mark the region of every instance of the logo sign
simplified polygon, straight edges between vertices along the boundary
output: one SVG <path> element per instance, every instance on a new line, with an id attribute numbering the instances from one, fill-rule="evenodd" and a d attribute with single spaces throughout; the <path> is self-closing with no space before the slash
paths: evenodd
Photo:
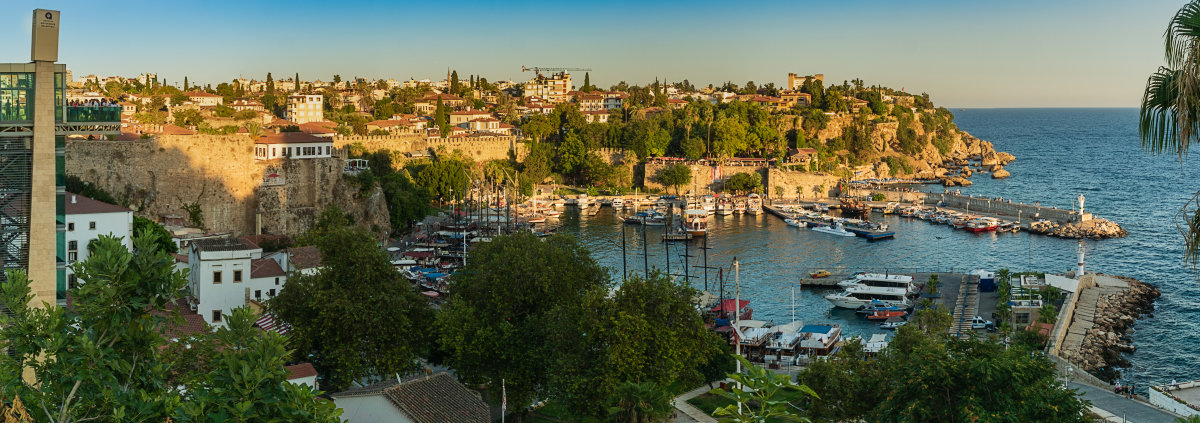
<path id="1" fill-rule="evenodd" d="M 48 61 L 53 62 L 58 60 L 58 50 L 59 26 L 60 12 L 52 10 L 38 9 L 34 10 L 33 17 L 31 59 L 33 61 Z"/>

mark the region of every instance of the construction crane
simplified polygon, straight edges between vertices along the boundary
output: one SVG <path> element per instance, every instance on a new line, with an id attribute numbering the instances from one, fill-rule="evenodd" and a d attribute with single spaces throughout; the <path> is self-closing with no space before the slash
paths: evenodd
<path id="1" fill-rule="evenodd" d="M 522 72 L 532 71 L 540 75 L 543 71 L 550 72 L 560 72 L 583 71 L 589 71 L 592 69 L 584 68 L 554 67 L 528 67 L 522 66 Z"/>

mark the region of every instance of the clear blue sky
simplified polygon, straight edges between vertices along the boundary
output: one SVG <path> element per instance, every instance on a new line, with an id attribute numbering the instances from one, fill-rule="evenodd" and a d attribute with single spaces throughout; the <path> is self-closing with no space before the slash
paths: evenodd
<path id="1" fill-rule="evenodd" d="M 27 62 L 32 8 L 62 10 L 61 59 L 78 77 L 86 74 L 131 76 L 156 71 L 163 79 L 215 84 L 241 76 L 263 79 L 268 71 L 280 78 L 299 72 L 302 79 L 344 77 L 441 79 L 449 66 L 461 75 L 480 74 L 492 80 L 528 78 L 521 65 L 591 67 L 592 81 L 604 87 L 621 80 L 642 84 L 659 77 L 674 81 L 686 78 L 698 86 L 726 81 L 784 84 L 787 72 L 826 74 L 826 82 L 862 78 L 868 83 L 930 93 L 935 103 L 955 107 L 1136 107 L 1147 76 L 1162 63 L 1162 35 L 1168 21 L 1183 1 L 946 1 L 930 0 L 729 2 L 725 1 L 517 1 L 507 2 L 247 0 L 171 1 L 5 0 L 0 11 L 0 62 Z"/>

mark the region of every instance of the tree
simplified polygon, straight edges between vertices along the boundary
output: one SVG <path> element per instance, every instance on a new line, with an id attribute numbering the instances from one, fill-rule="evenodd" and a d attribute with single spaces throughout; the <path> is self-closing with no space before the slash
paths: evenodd
<path id="1" fill-rule="evenodd" d="M 159 250 L 172 254 L 177 253 L 177 245 L 175 244 L 171 235 L 164 227 L 149 219 L 139 216 L 133 216 L 133 234 L 141 234 L 145 231 L 149 232 L 153 242 Z"/>
<path id="2" fill-rule="evenodd" d="M 446 105 L 442 101 L 440 97 L 437 99 L 434 120 L 434 125 L 439 128 L 442 138 L 449 134 L 450 130 L 449 117 L 449 111 Z"/>
<path id="3" fill-rule="evenodd" d="M 588 93 L 594 90 L 594 89 L 591 85 L 590 80 L 590 76 L 588 72 L 585 72 L 585 76 L 584 80 L 583 85 L 580 90 L 583 92 Z"/>
<path id="4" fill-rule="evenodd" d="M 175 113 L 174 125 L 185 127 L 192 126 L 198 126 L 204 122 L 204 119 L 199 110 L 193 109 L 186 109 Z"/>
<path id="5" fill-rule="evenodd" d="M 120 421 L 165 421 L 179 400 L 163 382 L 167 364 L 162 361 L 159 349 L 166 342 L 157 331 L 167 318 L 152 313 L 177 299 L 187 282 L 185 274 L 174 269 L 174 259 L 159 249 L 150 231 L 144 231 L 133 238 L 137 253 L 131 253 L 115 237 L 101 236 L 87 260 L 72 265 L 75 274 L 84 282 L 72 292 L 74 306 L 70 308 L 33 305 L 28 277 L 22 271 L 11 271 L 1 290 L 0 301 L 13 313 L 13 317 L 0 316 L 0 343 L 9 353 L 0 356 L 0 397 L 20 397 L 30 409 L 45 411 L 44 420 L 62 423 L 107 417 Z M 21 377 L 26 368 L 35 378 Z"/>
<path id="6" fill-rule="evenodd" d="M 1182 7 L 1170 21 L 1165 38 L 1165 64 L 1148 78 L 1140 108 L 1139 131 L 1143 148 L 1157 154 L 1173 150 L 1181 163 L 1192 143 L 1200 143 L 1200 70 L 1197 66 L 1200 61 L 1200 1 L 1193 0 Z M 1200 191 L 1182 207 L 1179 213 L 1181 229 L 1185 236 L 1185 259 L 1195 267 L 1200 266 Z"/>
<path id="7" fill-rule="evenodd" d="M 288 382 L 288 372 L 284 366 L 288 353 L 284 338 L 272 332 L 265 332 L 253 327 L 257 317 L 248 309 L 240 306 L 227 317 L 226 326 L 187 341 L 192 346 L 211 346 L 206 351 L 209 355 L 201 357 L 205 363 L 200 381 L 190 386 L 183 401 L 176 410 L 173 420 L 179 422 L 244 421 L 286 421 L 338 423 L 341 412 L 332 402 L 315 399 L 318 392 L 307 386 Z"/>
<path id="8" fill-rule="evenodd" d="M 428 352 L 432 316 L 425 299 L 417 294 L 392 266 L 385 252 L 378 248 L 372 235 L 360 228 L 339 227 L 337 221 L 316 235 L 315 244 L 322 254 L 322 267 L 316 274 L 293 274 L 280 294 L 268 301 L 267 309 L 292 326 L 290 342 L 297 360 L 311 360 L 321 376 L 321 385 L 332 391 L 344 389 L 353 381 L 371 377 L 389 377 L 417 369 L 416 358 Z"/>
<path id="9" fill-rule="evenodd" d="M 692 173 L 689 166 L 682 164 L 675 164 L 660 169 L 655 175 L 655 179 L 661 184 L 665 186 L 671 186 L 675 188 L 676 195 L 679 195 L 679 187 L 690 183 L 692 178 Z"/>
<path id="10" fill-rule="evenodd" d="M 462 88 L 460 85 L 460 81 L 456 70 L 453 70 L 450 76 L 450 93 L 458 94 L 462 92 Z"/>
<path id="11" fill-rule="evenodd" d="M 469 264 L 454 276 L 448 289 L 454 300 L 438 314 L 437 325 L 440 335 L 439 344 L 447 353 L 447 363 L 468 383 L 497 386 L 505 379 L 510 410 L 523 410 L 538 398 L 545 398 L 549 392 L 550 372 L 559 353 L 549 337 L 558 332 L 549 323 L 573 307 L 577 309 L 587 295 L 605 291 L 608 286 L 608 274 L 575 239 L 567 235 L 556 235 L 543 240 L 528 232 L 498 237 L 472 251 Z"/>
<path id="12" fill-rule="evenodd" d="M 609 408 L 609 413 L 618 421 L 632 423 L 646 423 L 660 420 L 670 415 L 673 409 L 672 398 L 665 389 L 646 382 L 624 382 L 618 386 L 612 400 L 613 406 Z"/>
<path id="13" fill-rule="evenodd" d="M 520 126 L 522 133 L 527 135 L 536 142 L 540 142 L 554 131 L 553 125 L 550 121 L 548 116 L 541 114 L 536 114 L 527 118 Z"/>
<path id="14" fill-rule="evenodd" d="M 736 383 L 728 391 L 717 389 L 710 392 L 737 403 L 716 409 L 713 416 L 725 416 L 720 422 L 725 423 L 758 423 L 768 421 L 768 419 L 801 422 L 808 422 L 809 420 L 800 416 L 785 402 L 777 399 L 778 395 L 786 391 L 798 391 L 811 397 L 820 399 L 810 387 L 793 382 L 789 374 L 778 374 L 755 365 L 743 357 L 737 355 L 737 359 L 747 370 L 743 373 L 733 373 L 728 376 Z"/>
<path id="15" fill-rule="evenodd" d="M 761 176 L 756 173 L 738 173 L 729 178 L 724 185 L 725 189 L 737 193 L 741 193 L 758 192 L 762 187 Z"/>
<path id="16" fill-rule="evenodd" d="M 295 92 L 300 92 L 301 90 L 301 82 L 299 77 L 298 72 L 297 72 L 294 77 L 294 86 Z"/>
<path id="17" fill-rule="evenodd" d="M 188 91 L 189 87 L 188 79 L 186 75 L 183 82 L 183 91 Z"/>

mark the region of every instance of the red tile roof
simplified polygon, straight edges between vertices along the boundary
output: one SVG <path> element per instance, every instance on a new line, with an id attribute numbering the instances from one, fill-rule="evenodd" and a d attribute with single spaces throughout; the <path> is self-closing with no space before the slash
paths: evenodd
<path id="1" fill-rule="evenodd" d="M 467 111 L 457 111 L 449 113 L 452 115 L 489 115 L 491 114 L 485 111 L 475 110 L 469 110 Z"/>
<path id="2" fill-rule="evenodd" d="M 287 366 L 284 367 L 289 372 L 288 380 L 292 380 L 314 376 L 318 374 L 314 366 L 310 363 L 306 363 L 308 362 Z"/>
<path id="3" fill-rule="evenodd" d="M 167 135 L 193 135 L 197 133 L 195 131 L 171 124 L 162 125 L 161 133 Z"/>
<path id="4" fill-rule="evenodd" d="M 306 247 L 291 248 L 287 250 L 289 257 L 289 265 L 297 269 L 308 269 L 318 267 L 321 265 L 322 256 L 320 250 L 313 246 L 304 246 Z"/>
<path id="5" fill-rule="evenodd" d="M 65 199 L 65 214 L 70 215 L 75 215 L 107 213 L 131 212 L 131 210 L 123 207 L 103 202 L 78 194 L 68 193 Z"/>
<path id="6" fill-rule="evenodd" d="M 273 258 L 259 258 L 251 261 L 251 278 L 260 278 L 284 276 L 286 273 Z"/>
<path id="7" fill-rule="evenodd" d="M 428 377 L 407 382 L 386 389 L 382 392 L 390 402 L 417 423 L 491 423 L 490 408 L 479 397 L 477 393 L 464 386 L 447 373 L 442 372 Z"/>

